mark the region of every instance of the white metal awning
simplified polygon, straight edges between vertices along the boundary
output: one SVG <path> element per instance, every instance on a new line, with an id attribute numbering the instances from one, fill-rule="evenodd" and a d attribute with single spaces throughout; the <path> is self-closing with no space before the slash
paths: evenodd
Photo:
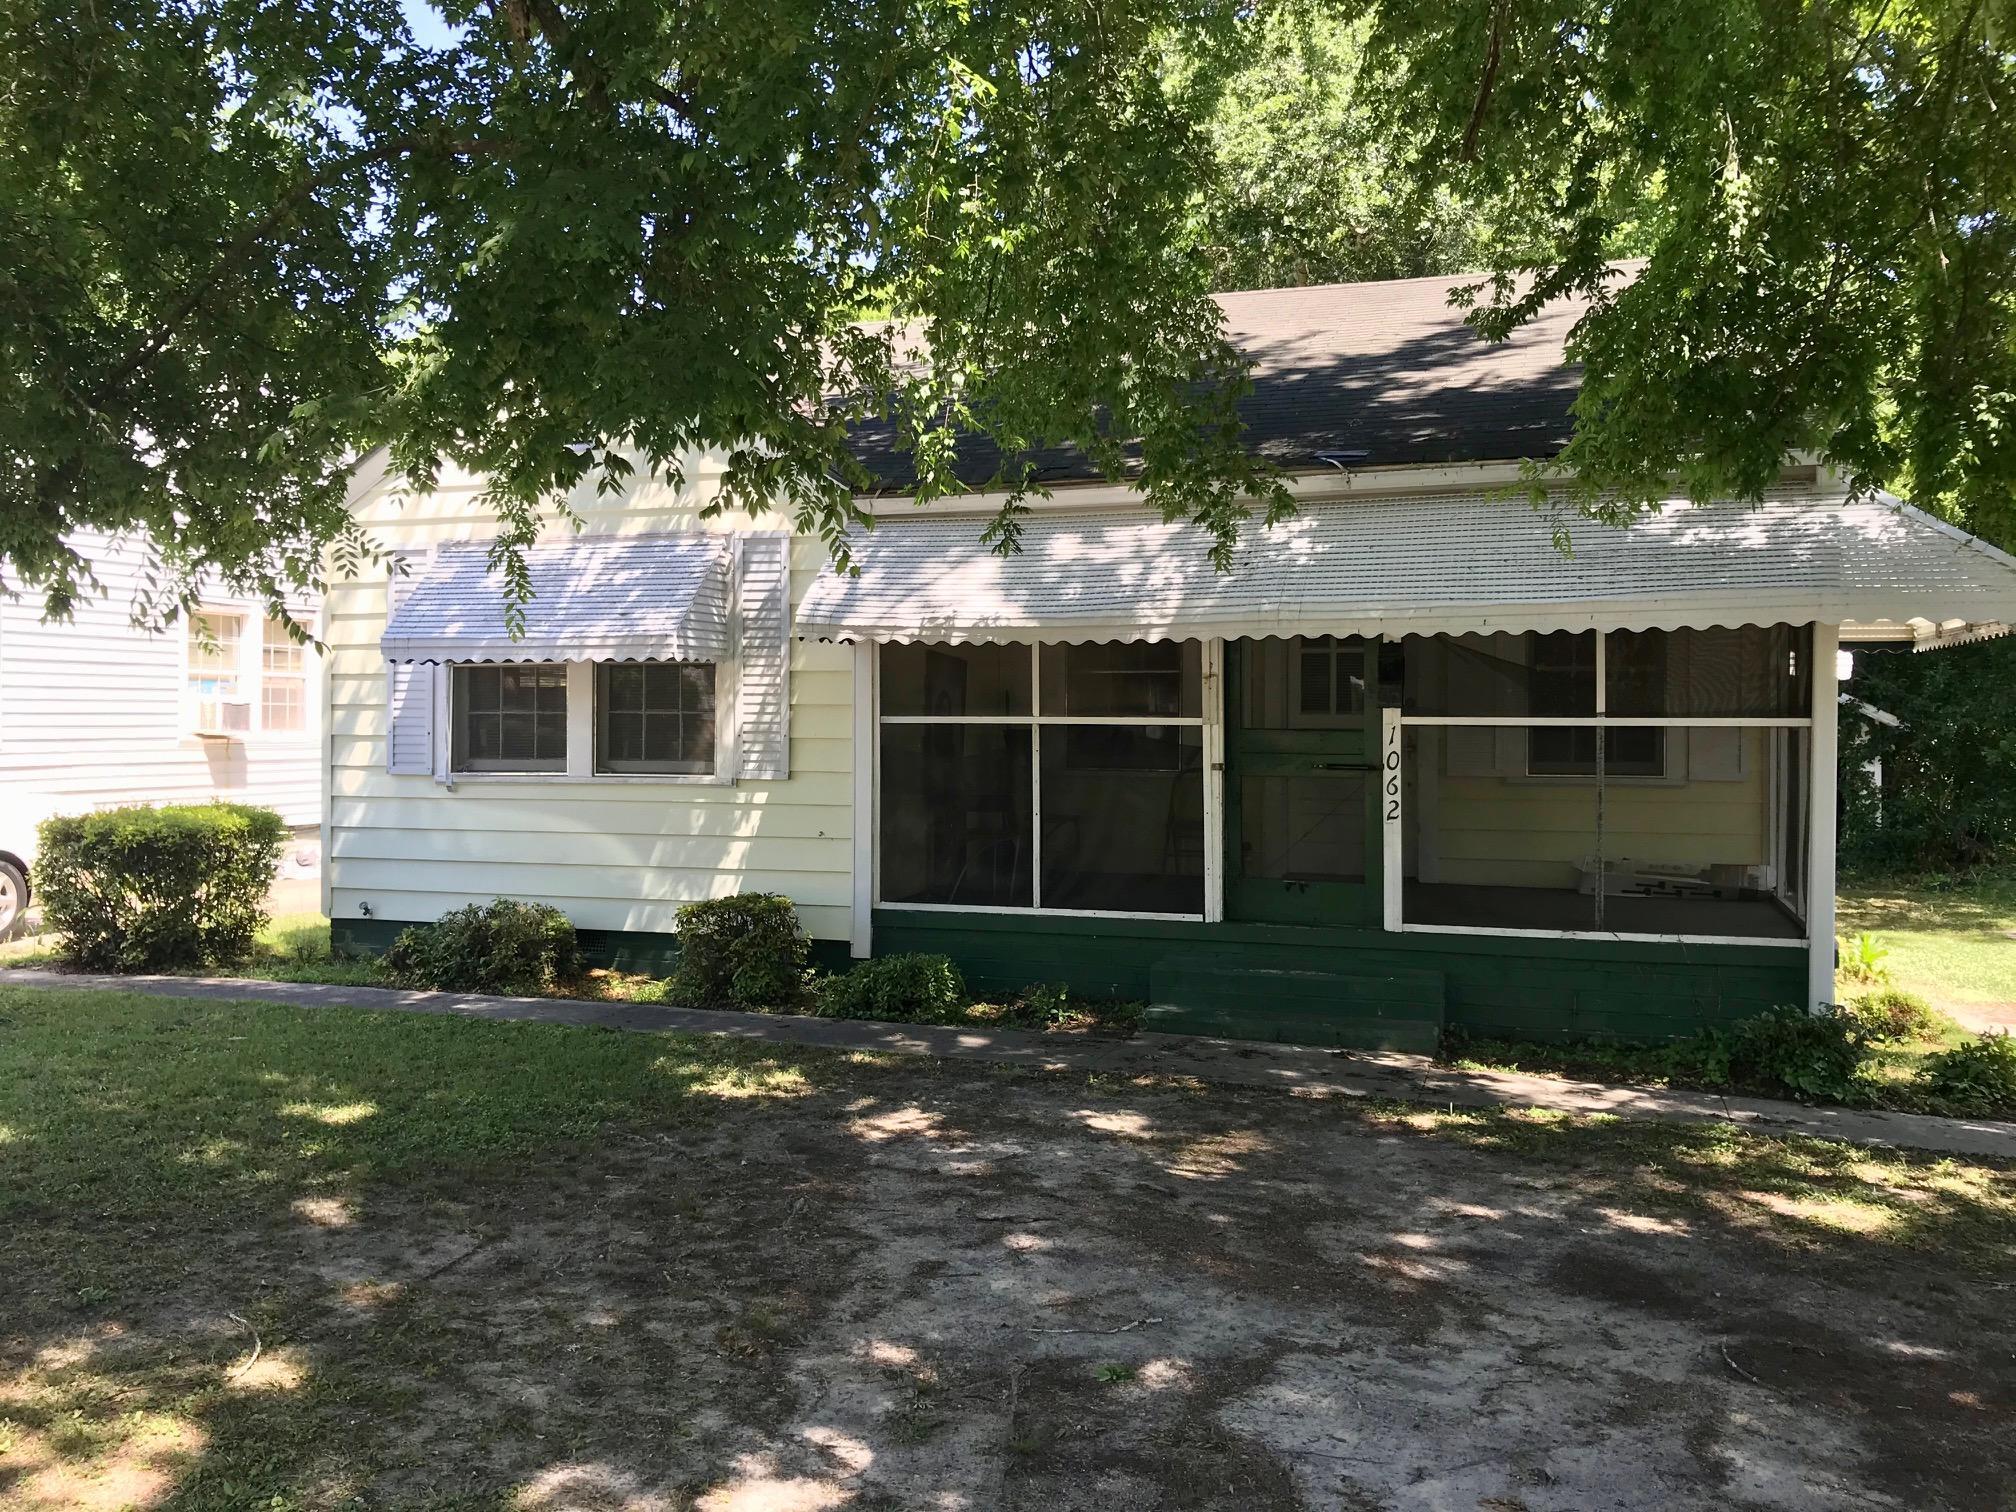
<path id="1" fill-rule="evenodd" d="M 1304 506 L 1297 516 L 1271 527 L 1249 522 L 1231 572 L 1213 571 L 1204 534 L 1190 524 L 1166 524 L 1143 508 L 1041 511 L 1029 516 L 1019 555 L 998 557 L 980 539 L 983 521 L 968 512 L 883 520 L 855 546 L 858 577 L 828 571 L 810 589 L 796 616 L 799 637 L 875 641 L 1062 641 L 1684 627 L 1824 621 L 1879 636 L 1922 620 L 1988 629 L 2016 619 L 2016 559 L 1893 499 L 1852 501 L 1787 490 L 1756 505 L 1672 505 L 1623 529 L 1572 516 L 1560 521 L 1520 500 L 1477 494 L 1367 496 Z M 1556 546 L 1556 525 L 1567 529 L 1572 551 Z"/>
<path id="2" fill-rule="evenodd" d="M 625 537 L 587 537 L 535 545 L 524 553 L 533 596 L 524 607 L 524 635 L 513 639 L 506 622 L 504 577 L 488 566 L 488 542 L 458 543 L 440 547 L 392 613 L 381 642 L 386 659 L 397 662 L 533 662 L 647 659 L 722 661 L 729 654 L 730 544 L 726 537 L 649 535 Z"/>

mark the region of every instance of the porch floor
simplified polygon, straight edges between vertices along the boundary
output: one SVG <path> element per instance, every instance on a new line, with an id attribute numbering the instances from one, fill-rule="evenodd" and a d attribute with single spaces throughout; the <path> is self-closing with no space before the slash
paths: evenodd
<path id="1" fill-rule="evenodd" d="M 1463 927 L 1553 930 L 1593 930 L 1594 898 L 1568 890 L 1407 882 L 1404 889 L 1403 916 L 1406 923 Z M 1611 896 L 1605 899 L 1605 931 L 1635 934 L 1678 934 L 1788 940 L 1804 939 L 1804 927 L 1770 899 Z"/>

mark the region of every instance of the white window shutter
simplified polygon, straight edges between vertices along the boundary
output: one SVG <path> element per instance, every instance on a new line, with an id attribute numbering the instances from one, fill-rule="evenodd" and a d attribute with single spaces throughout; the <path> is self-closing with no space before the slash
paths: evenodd
<path id="1" fill-rule="evenodd" d="M 739 536 L 737 590 L 740 649 L 738 676 L 738 777 L 755 780 L 777 780 L 789 777 L 789 674 L 791 618 L 789 536 Z"/>
<path id="2" fill-rule="evenodd" d="M 440 670 L 434 663 L 388 663 L 386 685 L 387 725 L 386 748 L 388 772 L 395 775 L 434 776 L 436 685 Z M 387 623 L 414 586 L 424 558 L 421 553 L 398 553 L 393 558 L 387 586 Z M 397 569 L 402 565 L 407 569 L 404 576 Z"/>

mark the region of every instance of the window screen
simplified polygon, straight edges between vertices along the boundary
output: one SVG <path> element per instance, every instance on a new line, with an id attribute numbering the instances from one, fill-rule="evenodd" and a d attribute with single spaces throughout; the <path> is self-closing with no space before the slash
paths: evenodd
<path id="1" fill-rule="evenodd" d="M 1031 713 L 1031 649 L 1022 645 L 888 645 L 881 647 L 880 694 L 882 714 L 894 717 L 974 717 L 1025 716 Z"/>
<path id="2" fill-rule="evenodd" d="M 1196 718 L 1201 714 L 1201 646 L 1200 642 L 1157 642 L 1054 644 L 1040 647 L 1043 715 L 1055 717 Z"/>
<path id="3" fill-rule="evenodd" d="M 565 771 L 567 753 L 567 676 L 563 666 L 506 664 L 454 667 L 452 675 L 453 720 L 452 763 L 455 770 L 471 772 L 536 772 Z"/>
<path id="4" fill-rule="evenodd" d="M 1564 717 L 1593 716 L 1596 712 L 1596 646 L 1594 633 L 1564 631 L 1408 637 L 1404 644 L 1404 710 L 1408 715 L 1483 717 L 1551 716 Z"/>
<path id="5" fill-rule="evenodd" d="M 1719 628 L 1611 632 L 1606 645 L 1607 712 L 1613 716 L 1724 718 L 1803 718 L 1811 713 L 1811 626 L 1774 625 Z"/>
<path id="6" fill-rule="evenodd" d="M 595 670 L 596 771 L 605 774 L 712 774 L 716 767 L 716 668 L 708 663 L 649 661 L 598 664 Z"/>
<path id="7" fill-rule="evenodd" d="M 948 724 L 884 725 L 881 734 L 881 876 L 884 901 L 989 907 L 1031 905 L 1033 898 L 1032 732 L 1028 725 Z"/>

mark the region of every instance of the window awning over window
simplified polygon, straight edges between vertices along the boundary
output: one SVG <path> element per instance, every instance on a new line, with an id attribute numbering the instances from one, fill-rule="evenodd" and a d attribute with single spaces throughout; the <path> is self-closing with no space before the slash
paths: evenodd
<path id="1" fill-rule="evenodd" d="M 1553 519 L 1522 501 L 1480 495 L 1375 496 L 1304 506 L 1298 516 L 1272 527 L 1249 523 L 1233 571 L 1213 571 L 1202 532 L 1187 524 L 1165 524 L 1138 508 L 1032 514 L 1018 556 L 997 557 L 980 539 L 983 522 L 970 513 L 883 519 L 857 546 L 858 577 L 826 573 L 801 603 L 796 632 L 800 637 L 885 641 L 1155 640 L 1164 638 L 1695 627 L 1821 621 L 1911 640 L 1910 622 L 1961 623 L 1994 633 L 2016 617 L 2016 559 L 1894 500 L 1854 502 L 1786 492 L 1754 506 L 1675 504 L 1624 529 L 1567 516 L 1572 555 L 1556 548 Z"/>
<path id="2" fill-rule="evenodd" d="M 390 662 L 533 662 L 656 659 L 718 662 L 728 657 L 731 595 L 730 542 L 726 537 L 686 536 L 583 537 L 534 546 L 524 553 L 533 595 L 524 608 L 524 635 L 513 640 L 506 625 L 504 578 L 487 566 L 488 543 L 457 543 L 441 547 L 395 609 L 380 644 Z"/>

